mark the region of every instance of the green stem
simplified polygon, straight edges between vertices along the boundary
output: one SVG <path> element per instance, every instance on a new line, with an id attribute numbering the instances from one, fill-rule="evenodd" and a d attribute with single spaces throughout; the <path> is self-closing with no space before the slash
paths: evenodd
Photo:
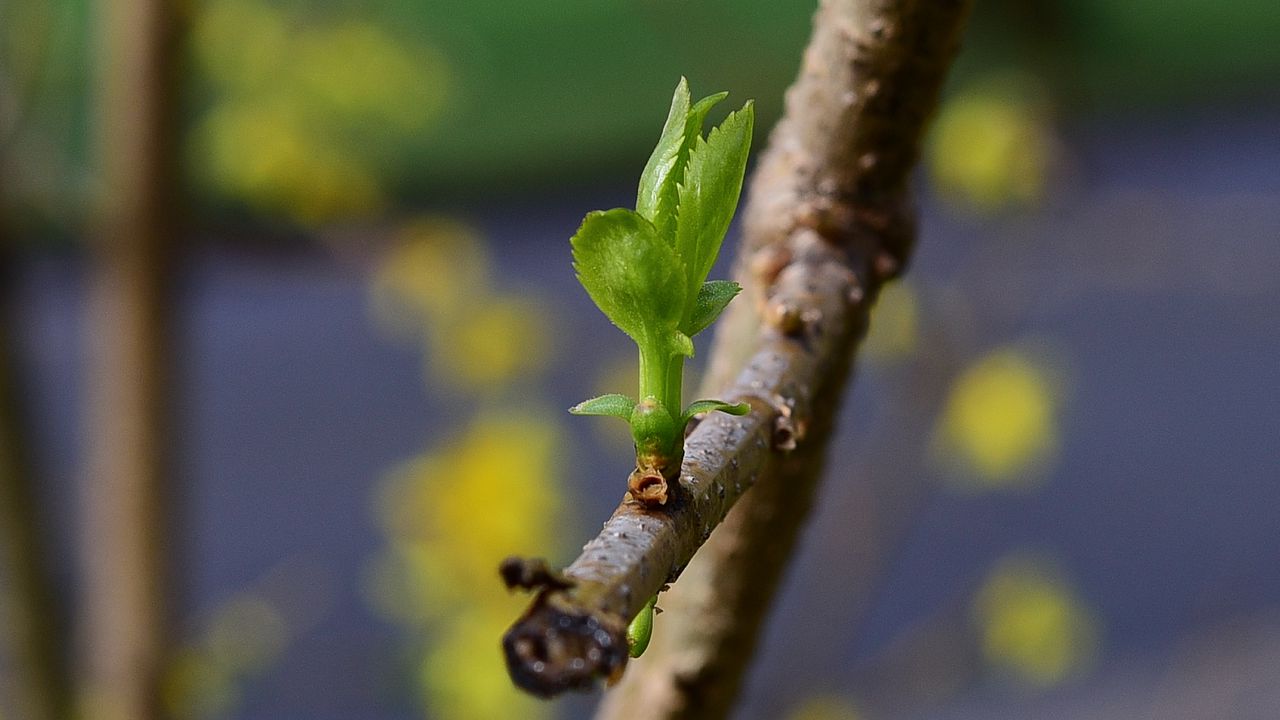
<path id="1" fill-rule="evenodd" d="M 683 364 L 685 357 L 678 355 L 671 357 L 666 380 L 666 387 L 668 395 L 663 401 L 668 411 L 677 422 L 683 410 L 682 400 Z M 677 428 L 677 434 L 683 434 L 683 428 Z"/>
<path id="2" fill-rule="evenodd" d="M 648 352 L 642 347 L 640 351 L 640 375 L 639 400 L 651 397 L 655 398 L 675 418 L 680 411 L 683 369 L 683 357 L 662 352 Z"/>
<path id="3" fill-rule="evenodd" d="M 655 399 L 670 420 L 659 434 L 657 447 L 662 455 L 670 459 L 678 459 L 683 428 L 675 428 L 680 413 L 683 367 L 683 356 L 672 354 L 656 342 L 641 345 L 639 360 L 640 372 L 639 402 L 643 402 L 650 398 Z M 662 348 L 655 353 L 651 348 Z M 639 430 L 633 424 L 633 432 Z"/>
<path id="4" fill-rule="evenodd" d="M 666 380 L 666 367 L 661 357 L 647 351 L 643 344 L 640 349 L 639 361 L 640 381 L 638 400 L 642 401 L 648 398 L 652 397 L 665 404 L 664 399 Z"/>

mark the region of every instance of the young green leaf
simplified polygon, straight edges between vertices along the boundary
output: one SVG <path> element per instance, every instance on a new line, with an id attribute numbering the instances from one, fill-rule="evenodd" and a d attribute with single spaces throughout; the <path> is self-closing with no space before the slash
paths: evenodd
<path id="1" fill-rule="evenodd" d="M 686 141 L 686 128 L 690 107 L 690 95 L 687 80 L 682 76 L 673 95 L 671 106 L 659 140 L 642 173 L 637 198 L 636 209 L 638 213 L 656 224 L 660 197 L 668 185 L 678 180 L 681 174 L 682 167 L 678 167 L 682 149 Z"/>
<path id="2" fill-rule="evenodd" d="M 687 335 L 692 336 L 700 332 L 711 324 L 720 315 L 727 305 L 743 288 L 737 283 L 732 281 L 717 280 L 704 283 L 698 293 L 693 311 L 688 322 L 683 329 Z"/>
<path id="3" fill-rule="evenodd" d="M 696 297 L 714 262 L 733 216 L 741 190 L 753 127 L 753 104 L 749 101 L 738 111 L 730 114 L 721 125 L 713 129 L 705 140 L 699 138 L 694 142 L 679 189 L 675 248 L 683 261 L 687 272 L 686 290 L 690 293 L 689 306 L 691 312 Z"/>
<path id="4" fill-rule="evenodd" d="M 733 404 L 717 400 L 704 399 L 691 403 L 682 416 L 683 421 L 682 426 L 698 414 L 717 411 L 736 416 L 746 415 L 750 410 L 750 405 L 745 402 Z"/>
<path id="5" fill-rule="evenodd" d="M 639 214 L 624 208 L 589 213 L 571 242 L 578 279 L 596 304 L 610 320 L 643 347 L 661 344 L 669 347 L 681 318 L 682 298 L 686 296 L 683 269 L 673 249 L 658 236 L 652 224 Z"/>
<path id="6" fill-rule="evenodd" d="M 682 77 L 676 89 L 662 134 L 642 174 L 637 199 L 637 211 L 653 223 L 661 236 L 673 241 L 678 200 L 678 188 L 694 143 L 701 135 L 702 126 L 711 108 L 729 95 L 724 91 L 704 98 L 690 106 L 690 97 L 687 80 Z"/>
<path id="7" fill-rule="evenodd" d="M 611 416 L 629 420 L 636 404 L 632 398 L 619 394 L 606 394 L 582 402 L 570 408 L 569 413 L 577 415 Z"/>
<path id="8" fill-rule="evenodd" d="M 677 209 L 679 201 L 679 186 L 685 172 L 690 154 L 695 144 L 701 137 L 702 127 L 706 117 L 712 107 L 727 97 L 728 92 L 722 92 L 700 99 L 689 111 L 685 126 L 683 143 L 672 171 L 667 177 L 661 192 L 654 222 L 661 236 L 674 243 L 674 237 L 677 220 Z"/>
<path id="9" fill-rule="evenodd" d="M 688 114 L 685 130 L 684 147 L 686 154 L 691 150 L 696 139 L 701 137 L 701 130 L 709 111 L 717 104 L 728 97 L 728 92 L 717 93 L 703 98 L 693 105 Z"/>

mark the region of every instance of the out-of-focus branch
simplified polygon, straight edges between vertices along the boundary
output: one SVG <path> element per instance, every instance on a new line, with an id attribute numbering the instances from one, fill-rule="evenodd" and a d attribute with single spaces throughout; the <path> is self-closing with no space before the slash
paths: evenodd
<path id="1" fill-rule="evenodd" d="M 599 535 L 561 576 L 547 579 L 529 611 L 510 630 L 503 642 L 514 681 L 542 695 L 589 686 L 600 676 L 615 676 L 626 663 L 624 626 L 654 592 L 675 579 L 741 495 L 755 486 L 708 546 L 715 583 L 698 582 L 697 600 L 664 617 L 655 637 L 669 648 L 646 664 L 653 671 L 627 680 L 602 708 L 605 718 L 721 717 L 728 711 L 775 587 L 812 497 L 832 420 L 856 342 L 865 331 L 869 309 L 882 283 L 903 268 L 915 237 L 907 184 L 925 122 L 935 107 L 942 80 L 956 50 L 969 3 L 957 0 L 927 2 L 832 0 L 821 6 L 800 77 L 788 93 L 786 118 L 776 128 L 753 181 L 747 212 L 747 243 L 736 272 L 750 300 L 736 303 L 718 337 L 711 377 L 718 396 L 752 403 L 749 417 L 710 416 L 689 436 L 675 502 L 653 511 L 624 500 Z"/>
<path id="2" fill-rule="evenodd" d="M 172 431 L 170 412 L 172 339 L 170 326 L 178 177 L 174 148 L 177 103 L 176 4 L 163 0 L 104 0 L 99 4 L 102 54 L 100 82 L 101 115 L 102 205 L 95 240 L 87 324 L 90 340 L 87 472 L 81 552 L 86 587 L 79 626 L 84 676 L 81 712 L 98 720 L 150 720 L 162 716 L 160 682 L 172 637 L 171 533 L 173 480 L 168 463 Z"/>
<path id="3" fill-rule="evenodd" d="M 814 20 L 814 31 L 797 81 L 788 92 L 785 117 L 775 130 L 753 180 L 745 224 L 745 246 L 735 273 L 756 299 L 754 306 L 737 307 L 718 335 L 707 385 L 714 389 L 737 366 L 741 343 L 763 325 L 752 310 L 762 308 L 767 336 L 770 319 L 803 312 L 808 299 L 789 300 L 768 280 L 775 267 L 783 265 L 782 273 L 798 272 L 795 249 L 816 232 L 825 243 L 840 249 L 845 268 L 861 280 L 861 293 L 843 317 L 834 349 L 840 370 L 814 377 L 811 440 L 772 466 L 705 545 L 692 569 L 662 602 L 667 610 L 650 651 L 602 706 L 601 718 L 718 718 L 728 714 L 757 643 L 759 631 L 811 504 L 824 461 L 825 447 L 856 344 L 865 332 L 870 307 L 882 283 L 900 271 L 908 260 L 916 236 L 908 182 L 926 124 L 936 106 L 945 75 L 958 46 L 970 2 L 824 0 Z"/>
<path id="4" fill-rule="evenodd" d="M 9 257 L 8 238 L 0 237 L 0 430 L 0 573 L 6 584 L 3 622 L 10 632 L 18 677 L 14 687 L 19 716 L 38 720 L 58 720 L 71 716 L 71 686 L 64 650 L 66 635 L 61 612 L 64 608 L 55 590 L 49 548 L 50 532 L 42 521 L 47 515 L 40 509 L 28 437 L 29 418 L 23 396 L 22 370 L 17 335 L 18 320 L 14 286 L 16 271 L 13 259 Z"/>

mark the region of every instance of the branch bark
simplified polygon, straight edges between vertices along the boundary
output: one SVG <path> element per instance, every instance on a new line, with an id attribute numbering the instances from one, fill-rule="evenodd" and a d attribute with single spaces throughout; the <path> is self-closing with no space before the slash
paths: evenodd
<path id="1" fill-rule="evenodd" d="M 79 704 L 84 715 L 101 720 L 148 720 L 165 716 L 159 688 L 173 635 L 171 537 L 173 483 L 169 465 L 172 337 L 170 320 L 179 182 L 176 164 L 177 6 L 166 0 L 103 0 L 99 7 L 102 32 L 101 113 L 102 204 L 93 259 L 87 325 L 90 331 L 87 473 L 81 551 L 86 592 L 79 624 L 84 680 Z"/>
<path id="2" fill-rule="evenodd" d="M 746 212 L 744 249 L 735 272 L 750 301 L 734 303 L 716 338 L 707 390 L 730 401 L 748 401 L 753 409 L 747 417 L 709 416 L 689 435 L 675 501 L 653 511 L 626 500 L 558 581 L 546 585 L 503 640 L 509 668 L 516 684 L 540 695 L 591 687 L 598 677 L 617 677 L 626 663 L 625 625 L 653 593 L 677 578 L 701 545 L 704 570 L 677 586 L 686 599 L 661 618 L 650 653 L 658 656 L 606 698 L 602 718 L 717 718 L 728 713 L 776 586 L 813 497 L 833 419 L 856 345 L 865 332 L 869 310 L 882 284 L 902 270 L 916 237 L 908 183 L 926 121 L 933 111 L 969 8 L 967 0 L 826 0 L 819 9 L 799 78 L 787 94 L 787 111 L 755 173 Z M 727 513 L 727 523 L 706 541 Z"/>

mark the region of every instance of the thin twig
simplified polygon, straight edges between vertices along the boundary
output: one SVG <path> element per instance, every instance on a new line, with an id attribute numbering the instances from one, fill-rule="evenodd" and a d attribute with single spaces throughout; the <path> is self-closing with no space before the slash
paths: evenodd
<path id="1" fill-rule="evenodd" d="M 655 639 L 677 644 L 650 677 L 629 679 L 627 686 L 647 690 L 642 702 L 628 702 L 631 693 L 615 693 L 603 711 L 604 717 L 721 717 L 728 711 L 778 579 L 812 499 L 841 388 L 879 287 L 903 269 L 915 239 L 907 180 L 917 156 L 921 136 L 958 43 L 969 3 L 963 0 L 906 1 L 830 0 L 821 6 L 799 79 L 787 94 L 787 110 L 754 177 L 746 215 L 746 244 L 735 274 L 748 289 L 719 332 L 711 365 L 714 390 L 736 375 L 732 390 L 715 394 L 753 404 L 747 417 L 710 416 L 689 436 L 678 489 L 681 500 L 654 511 L 623 501 L 601 533 L 563 574 L 571 588 L 545 587 L 503 640 L 512 677 L 521 686 L 540 695 L 590 687 L 598 677 L 617 677 L 627 659 L 622 633 L 626 623 L 663 584 L 674 581 L 744 491 L 756 487 L 709 546 L 716 586 L 698 585 L 698 601 L 664 617 Z"/>

